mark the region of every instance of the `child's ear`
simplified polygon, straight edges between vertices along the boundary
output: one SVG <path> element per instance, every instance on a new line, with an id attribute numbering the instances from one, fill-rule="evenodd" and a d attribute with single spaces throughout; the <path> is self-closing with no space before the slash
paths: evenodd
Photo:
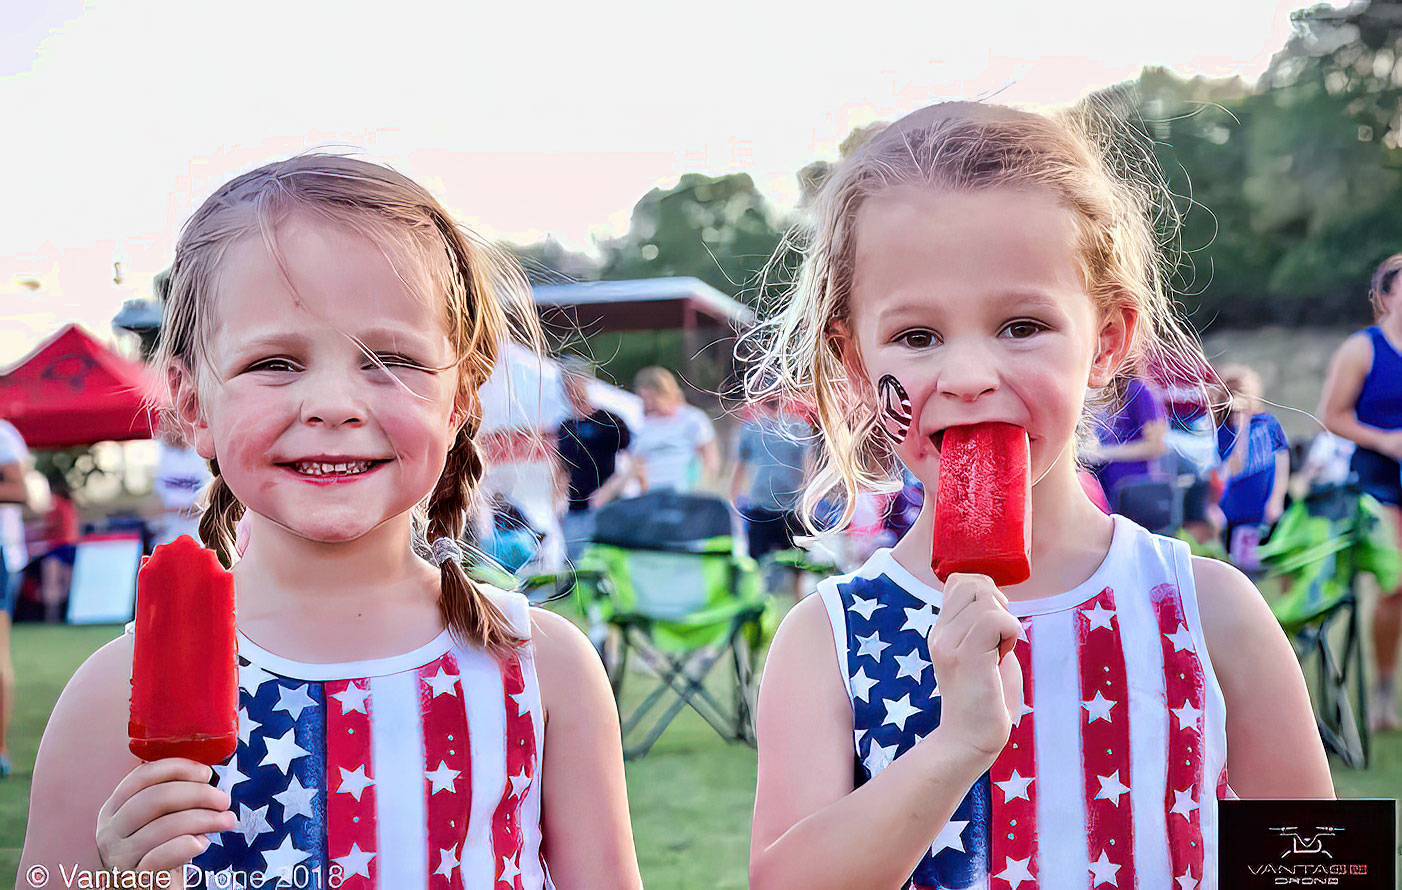
<path id="1" fill-rule="evenodd" d="M 177 360 L 168 371 L 168 384 L 173 403 L 173 411 L 180 428 L 181 438 L 190 443 L 201 457 L 208 460 L 216 457 L 212 435 L 200 405 L 197 383 L 193 374 L 183 363 Z"/>
<path id="2" fill-rule="evenodd" d="M 1139 313 L 1134 306 L 1125 301 L 1108 307 L 1101 315 L 1095 353 L 1092 360 L 1088 382 L 1091 387 L 1098 388 L 1108 385 L 1115 377 L 1124 363 L 1136 339 L 1139 322 Z"/>
<path id="3" fill-rule="evenodd" d="M 847 319 L 836 319 L 829 324 L 827 332 L 831 347 L 838 354 L 845 373 L 851 384 L 851 389 L 859 393 L 866 392 L 872 388 L 856 342 L 856 338 Z"/>

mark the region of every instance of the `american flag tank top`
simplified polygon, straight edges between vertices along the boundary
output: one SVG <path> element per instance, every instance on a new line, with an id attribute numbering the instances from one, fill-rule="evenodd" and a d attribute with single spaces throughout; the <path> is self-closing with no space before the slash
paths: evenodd
<path id="1" fill-rule="evenodd" d="M 273 655 L 239 634 L 239 746 L 230 761 L 214 768 L 239 820 L 235 829 L 210 835 L 211 845 L 186 868 L 187 887 L 278 887 L 406 890 L 410 888 L 524 890 L 552 887 L 541 853 L 539 768 L 544 744 L 542 709 L 530 642 L 506 659 L 461 646 L 446 630 L 431 642 L 402 655 L 343 664 L 306 664 Z M 486 591 L 529 641 L 528 604 L 519 594 Z"/>
<path id="2" fill-rule="evenodd" d="M 1217 798 L 1233 796 L 1226 782 L 1225 704 L 1205 647 L 1186 544 L 1150 532 L 1118 515 L 1107 558 L 1086 582 L 1062 594 L 1009 605 L 1024 628 L 1015 649 L 1024 677 L 1024 702 L 1007 745 L 988 772 L 970 789 L 913 874 L 908 886 L 920 890 L 979 888 L 983 890 L 1216 890 Z M 940 724 L 940 695 L 929 659 L 927 633 L 938 621 L 941 593 L 918 580 L 883 549 L 853 574 L 827 579 L 818 587 L 830 619 L 854 718 L 854 767 L 857 786 L 871 779 Z"/>

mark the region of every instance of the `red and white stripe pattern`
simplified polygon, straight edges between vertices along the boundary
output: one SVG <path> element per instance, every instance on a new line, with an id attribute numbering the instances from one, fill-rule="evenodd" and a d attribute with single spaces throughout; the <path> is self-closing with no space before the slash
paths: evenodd
<path id="1" fill-rule="evenodd" d="M 539 759 L 544 744 L 544 720 L 530 643 L 504 657 L 460 645 L 447 634 L 406 655 L 342 666 L 292 663 L 241 639 L 240 655 L 253 663 L 241 667 L 241 741 L 234 762 L 219 769 L 242 817 L 239 826 L 195 860 L 207 871 L 256 872 L 286 867 L 323 870 L 321 879 L 352 890 L 417 888 L 539 890 L 552 887 L 541 853 Z M 495 594 L 499 606 L 523 636 L 529 637 L 530 625 L 525 598 L 512 594 Z"/>
<path id="2" fill-rule="evenodd" d="M 1030 623 L 1024 620 L 1022 632 L 1013 650 L 1022 672 L 1024 703 L 1015 717 L 1008 744 L 990 770 L 991 819 L 990 868 L 994 877 L 1003 876 L 994 886 L 1018 886 L 1023 883 L 1023 873 L 1036 887 L 1038 840 L 1037 813 L 1038 788 L 1035 743 L 1035 712 L 1027 703 L 1032 701 L 1035 691 L 1032 671 Z"/>
<path id="3" fill-rule="evenodd" d="M 985 861 L 991 890 L 1138 888 L 1145 890 L 1216 890 L 1217 798 L 1233 796 L 1226 782 L 1225 703 L 1205 645 L 1188 551 L 1182 542 L 1156 536 L 1117 515 L 1113 542 L 1102 565 L 1085 584 L 1059 595 L 1009 604 L 1027 636 L 1014 650 L 1024 670 L 1024 697 L 1032 712 L 1023 714 L 984 783 L 969 794 L 987 794 L 986 846 L 981 850 L 975 825 L 962 834 L 969 858 Z M 905 595 L 940 607 L 940 593 L 922 583 L 881 550 L 850 579 L 832 579 L 821 587 L 852 695 L 855 672 L 872 668 L 873 659 L 848 648 L 847 616 L 841 590 L 868 609 L 907 609 Z M 903 652 L 911 642 L 888 632 L 885 637 L 862 636 L 859 642 L 870 651 Z M 938 863 L 929 856 L 916 872 L 918 885 L 932 887 Z M 881 744 L 903 752 L 913 745 L 885 728 Z M 977 814 L 982 807 L 964 802 L 960 811 Z M 853 698 L 854 716 L 868 703 Z"/>

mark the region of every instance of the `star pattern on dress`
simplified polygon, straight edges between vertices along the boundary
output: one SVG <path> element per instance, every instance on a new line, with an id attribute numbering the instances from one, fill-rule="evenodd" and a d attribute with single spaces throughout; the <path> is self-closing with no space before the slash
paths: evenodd
<path id="1" fill-rule="evenodd" d="M 345 856 L 334 857 L 334 861 L 342 866 L 344 870 L 342 877 L 345 879 L 359 875 L 369 878 L 369 863 L 378 854 L 361 850 L 356 841 L 349 852 Z"/>
<path id="2" fill-rule="evenodd" d="M 1113 886 L 1117 886 L 1117 874 L 1122 865 L 1110 862 L 1106 853 L 1103 849 L 1097 860 L 1089 864 L 1090 877 L 1092 882 L 1092 887 L 1097 887 L 1107 883 Z"/>
<path id="3" fill-rule="evenodd" d="M 874 598 L 869 600 L 854 596 L 851 610 L 869 621 L 876 610 L 882 607 L 878 600 Z"/>
<path id="4" fill-rule="evenodd" d="M 940 831 L 930 849 L 931 855 L 936 854 L 946 849 L 953 849 L 959 852 L 967 852 L 962 836 L 965 828 L 971 823 L 967 820 L 956 820 L 950 819 Z"/>
<path id="5" fill-rule="evenodd" d="M 920 656 L 918 649 L 914 649 L 905 655 L 896 655 L 895 660 L 899 666 L 895 678 L 909 677 L 919 682 L 924 670 L 931 667 L 931 663 Z"/>
<path id="6" fill-rule="evenodd" d="M 527 774 L 526 770 L 523 766 L 519 773 L 510 777 L 511 790 L 510 795 L 519 798 L 530 783 L 530 778 Z"/>
<path id="7" fill-rule="evenodd" d="M 1105 698 L 1101 692 L 1097 691 L 1095 697 L 1091 700 L 1081 702 L 1088 713 L 1087 722 L 1091 723 L 1097 720 L 1104 720 L 1112 723 L 1111 710 L 1117 702 Z"/>
<path id="8" fill-rule="evenodd" d="M 358 767 L 352 771 L 340 766 L 341 780 L 340 785 L 337 789 L 337 793 L 350 793 L 356 801 L 359 801 L 365 788 L 373 785 L 375 780 L 366 776 L 364 765 Z"/>
<path id="9" fill-rule="evenodd" d="M 214 765 L 213 769 L 219 777 L 218 789 L 232 795 L 234 787 L 250 778 L 238 770 L 236 763 L 231 760 L 230 764 Z"/>
<path id="10" fill-rule="evenodd" d="M 300 719 L 302 709 L 315 706 L 315 701 L 307 694 L 305 685 L 295 687 L 279 686 L 279 702 L 271 709 L 286 711 L 294 721 Z"/>
<path id="11" fill-rule="evenodd" d="M 251 663 L 241 664 L 238 670 L 239 678 L 238 684 L 240 688 L 248 692 L 249 696 L 256 696 L 259 690 L 264 683 L 277 681 L 275 676 Z"/>
<path id="12" fill-rule="evenodd" d="M 304 860 L 308 858 L 310 854 L 296 849 L 290 833 L 277 849 L 262 851 L 266 868 L 263 873 L 265 881 L 274 879 L 294 883 L 294 868 Z"/>
<path id="13" fill-rule="evenodd" d="M 1175 877 L 1175 881 L 1178 885 L 1178 890 L 1196 890 L 1199 882 L 1191 876 L 1191 869 L 1185 868 L 1184 874 Z"/>
<path id="14" fill-rule="evenodd" d="M 1180 624 L 1179 628 L 1173 634 L 1164 634 L 1164 637 L 1170 641 L 1173 645 L 1174 652 L 1184 651 L 1195 652 L 1192 636 L 1186 625 Z"/>
<path id="15" fill-rule="evenodd" d="M 898 700 L 883 700 L 886 707 L 886 717 L 882 724 L 895 724 L 899 730 L 904 731 L 906 722 L 911 716 L 920 713 L 920 709 L 911 705 L 909 693 Z"/>
<path id="16" fill-rule="evenodd" d="M 252 719 L 245 707 L 240 707 L 238 714 L 238 734 L 240 742 L 246 746 L 250 743 L 253 732 L 261 727 L 261 724 Z"/>
<path id="17" fill-rule="evenodd" d="M 370 695 L 370 689 L 361 687 L 353 682 L 347 684 L 346 688 L 338 693 L 334 693 L 330 696 L 340 702 L 342 715 L 353 712 L 368 713 L 366 702 Z"/>
<path id="18" fill-rule="evenodd" d="M 530 703 L 527 699 L 524 693 L 517 693 L 509 696 L 517 705 L 518 712 L 517 716 L 524 716 L 530 711 Z"/>
<path id="19" fill-rule="evenodd" d="M 267 820 L 268 805 L 253 809 L 244 803 L 240 803 L 236 826 L 234 830 L 242 834 L 246 844 L 251 845 L 259 835 L 273 830 Z"/>
<path id="20" fill-rule="evenodd" d="M 440 875 L 450 878 L 454 869 L 460 866 L 456 845 L 446 849 L 440 848 L 440 862 L 433 874 Z"/>
<path id="21" fill-rule="evenodd" d="M 856 657 L 868 656 L 877 661 L 881 661 L 882 653 L 890 645 L 880 639 L 879 633 L 874 631 L 871 635 L 865 637 L 857 636 L 859 647 Z"/>
<path id="22" fill-rule="evenodd" d="M 510 884 L 514 884 L 516 877 L 520 875 L 519 865 L 510 857 L 503 857 L 501 874 L 498 878 L 498 883 L 503 882 Z"/>
<path id="23" fill-rule="evenodd" d="M 440 761 L 439 767 L 432 771 L 425 771 L 424 775 L 431 783 L 430 795 L 445 791 L 456 794 L 455 781 L 462 771 L 453 769 L 447 767 L 446 762 Z"/>
<path id="24" fill-rule="evenodd" d="M 1203 712 L 1199 709 L 1193 707 L 1189 701 L 1185 700 L 1183 706 L 1179 708 L 1169 709 L 1178 717 L 1178 726 L 1180 730 L 1189 727 L 1196 728 L 1198 723 L 1198 719 Z"/>
<path id="25" fill-rule="evenodd" d="M 300 757 L 309 756 L 310 752 L 300 747 L 295 740 L 296 729 L 294 725 L 284 735 L 276 739 L 269 737 L 264 738 L 267 750 L 267 754 L 259 765 L 265 766 L 271 763 L 276 764 L 283 774 L 286 775 L 292 761 Z"/>
<path id="26" fill-rule="evenodd" d="M 1183 791 L 1173 790 L 1174 804 L 1170 810 L 1170 814 L 1178 814 L 1189 820 L 1191 812 L 1199 808 L 1199 804 L 1193 800 L 1194 786 Z"/>
<path id="27" fill-rule="evenodd" d="M 295 775 L 290 778 L 287 789 L 272 796 L 283 808 L 282 820 L 285 825 L 290 819 L 300 815 L 313 819 L 312 801 L 317 797 L 318 791 L 317 787 L 304 788 L 299 780 Z"/>
<path id="28" fill-rule="evenodd" d="M 1111 623 L 1116 614 L 1115 610 L 1110 610 L 1103 608 L 1099 601 L 1096 601 L 1093 609 L 1079 609 L 1080 614 L 1088 620 L 1089 624 L 1088 631 L 1092 631 L 1098 628 L 1112 629 Z"/>
<path id="29" fill-rule="evenodd" d="M 1118 808 L 1120 801 L 1120 796 L 1131 789 L 1121 783 L 1119 777 L 1121 771 L 1117 770 L 1108 776 L 1096 776 L 1101 788 L 1095 795 L 1095 799 L 1102 799 L 1109 800 Z"/>
<path id="30" fill-rule="evenodd" d="M 446 673 L 444 669 L 440 666 L 435 676 L 421 678 L 432 690 L 432 698 L 444 694 L 457 695 L 456 687 L 459 679 L 459 675 Z"/>
<path id="31" fill-rule="evenodd" d="M 1018 860 L 1010 857 L 1005 857 L 1005 865 L 1003 870 L 994 876 L 1008 882 L 1013 890 L 1018 890 L 1023 882 L 1032 882 L 1036 880 L 1029 870 L 1031 857 Z"/>
<path id="32" fill-rule="evenodd" d="M 902 629 L 914 631 L 924 637 L 928 637 L 932 630 L 937 618 L 932 605 L 927 604 L 919 608 L 904 608 L 906 619 Z"/>
<path id="33" fill-rule="evenodd" d="M 869 773 L 873 778 L 893 762 L 897 749 L 897 745 L 883 746 L 873 741 L 867 758 L 865 762 Z"/>
<path id="34" fill-rule="evenodd" d="M 1021 719 L 1027 715 L 1033 713 L 1033 708 L 1024 700 L 1015 713 L 1011 715 L 1012 725 L 1015 727 L 1020 726 Z"/>
<path id="35" fill-rule="evenodd" d="M 1015 768 L 1009 779 L 993 783 L 1004 793 L 1004 803 L 1016 799 L 1030 800 L 1029 789 L 1030 784 L 1035 781 L 1035 777 L 1022 777 Z"/>
<path id="36" fill-rule="evenodd" d="M 865 667 L 861 667 L 851 678 L 852 693 L 855 698 L 862 701 L 868 701 L 870 689 L 877 684 L 876 680 L 868 677 L 865 672 Z"/>

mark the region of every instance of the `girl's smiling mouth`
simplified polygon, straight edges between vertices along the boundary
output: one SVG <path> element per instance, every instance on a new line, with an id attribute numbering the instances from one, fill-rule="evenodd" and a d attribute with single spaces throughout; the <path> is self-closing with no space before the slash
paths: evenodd
<path id="1" fill-rule="evenodd" d="M 388 463 L 389 459 L 334 457 L 318 457 L 301 460 L 275 463 L 276 465 L 289 471 L 306 481 L 321 483 L 332 483 L 356 480 L 372 473 L 381 466 Z"/>

